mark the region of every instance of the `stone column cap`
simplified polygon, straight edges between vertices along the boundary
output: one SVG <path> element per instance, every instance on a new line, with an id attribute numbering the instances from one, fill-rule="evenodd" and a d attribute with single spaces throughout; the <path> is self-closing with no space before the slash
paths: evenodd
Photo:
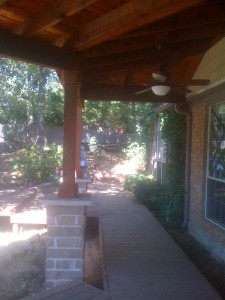
<path id="1" fill-rule="evenodd" d="M 92 195 L 86 195 L 81 197 L 68 199 L 55 197 L 50 197 L 43 199 L 42 200 L 42 204 L 45 206 L 88 206 L 92 205 L 91 196 Z"/>

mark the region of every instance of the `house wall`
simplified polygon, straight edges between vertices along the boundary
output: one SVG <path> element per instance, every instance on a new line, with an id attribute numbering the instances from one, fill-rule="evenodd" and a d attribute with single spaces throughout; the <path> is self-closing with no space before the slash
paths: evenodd
<path id="1" fill-rule="evenodd" d="M 220 257 L 225 260 L 225 229 L 216 224 L 205 217 L 206 176 L 207 168 L 207 153 L 208 131 L 208 117 L 210 105 L 225 102 L 225 37 L 206 53 L 198 69 L 195 74 L 194 78 L 199 78 L 210 79 L 211 83 L 208 87 L 196 89 L 195 92 L 187 98 L 192 110 L 192 126 L 191 149 L 190 199 L 189 216 L 189 224 L 188 229 L 191 234 L 204 245 L 208 247 L 211 251 Z"/>
<path id="2" fill-rule="evenodd" d="M 192 137 L 191 156 L 190 197 L 189 225 L 188 228 L 190 233 L 204 245 L 221 258 L 225 260 L 225 230 L 205 217 L 205 202 L 206 180 L 207 151 L 207 137 L 208 105 L 204 103 L 196 105 L 192 109 Z M 224 93 L 224 101 L 225 99 L 225 91 Z"/>

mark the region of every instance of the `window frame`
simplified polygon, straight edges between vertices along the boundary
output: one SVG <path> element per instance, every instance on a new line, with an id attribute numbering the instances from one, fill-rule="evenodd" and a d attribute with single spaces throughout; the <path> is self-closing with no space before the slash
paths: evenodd
<path id="1" fill-rule="evenodd" d="M 209 210 L 209 201 L 208 197 L 209 191 L 209 185 L 208 180 L 212 180 L 215 182 L 224 183 L 225 186 L 225 177 L 224 179 L 220 179 L 209 175 L 209 170 L 210 152 L 211 132 L 212 112 L 212 108 L 221 105 L 225 105 L 225 102 L 220 102 L 218 103 L 214 103 L 208 107 L 208 123 L 207 142 L 207 157 L 206 170 L 205 185 L 206 187 L 205 192 L 206 190 L 205 197 L 205 218 L 212 223 L 224 230 L 225 230 L 225 223 L 223 224 L 218 220 L 217 220 L 214 218 L 209 216 L 210 214 L 208 210 Z M 225 122 L 224 125 L 225 127 Z"/>

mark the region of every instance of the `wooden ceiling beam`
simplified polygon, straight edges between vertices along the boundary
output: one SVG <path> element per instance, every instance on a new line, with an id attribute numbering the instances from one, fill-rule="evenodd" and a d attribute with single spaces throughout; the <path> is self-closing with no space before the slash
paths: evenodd
<path id="1" fill-rule="evenodd" d="M 225 22 L 225 2 L 217 3 L 215 0 L 215 4 L 211 2 L 205 5 L 195 7 L 188 10 L 172 16 L 172 20 L 170 17 L 165 18 L 162 20 L 155 22 L 149 26 L 148 25 L 142 28 L 139 28 L 127 34 L 116 37 L 113 39 L 123 39 L 138 36 L 142 36 L 164 32 L 174 31 L 184 29 L 193 29 L 199 26 L 211 26 Z"/>
<path id="2" fill-rule="evenodd" d="M 82 99 L 89 100 L 94 100 L 109 101 L 113 100 L 122 101 L 148 102 L 160 103 L 162 102 L 173 103 L 185 103 L 186 99 L 184 95 L 179 95 L 171 92 L 166 96 L 162 97 L 154 95 L 151 91 L 148 93 L 136 95 L 137 88 L 124 87 L 124 88 L 114 85 L 95 86 L 89 87 L 87 86 L 81 87 L 81 95 Z"/>
<path id="3" fill-rule="evenodd" d="M 166 45 L 170 45 L 185 42 L 195 43 L 196 41 L 201 40 L 207 38 L 225 35 L 225 20 L 223 23 L 210 25 L 202 25 L 195 28 L 195 30 L 189 28 L 187 29 L 165 32 L 159 32 L 156 34 L 150 34 L 147 36 L 143 36 L 127 38 L 123 40 L 116 40 L 109 41 L 100 46 L 97 46 L 82 52 L 81 53 L 81 58 L 84 59 L 110 55 L 133 51 L 140 49 L 145 49 L 151 47 L 157 47 L 161 44 Z"/>
<path id="4" fill-rule="evenodd" d="M 154 47 L 125 53 L 116 55 L 111 55 L 103 57 L 100 59 L 97 58 L 87 59 L 82 63 L 80 63 L 81 69 L 88 70 L 99 70 L 103 68 L 106 73 L 108 67 L 111 71 L 111 67 L 115 67 L 118 65 L 123 65 L 127 64 L 128 68 L 134 63 L 135 65 L 144 60 L 149 61 L 153 63 L 161 64 L 161 54 L 156 46 Z M 163 51 L 163 62 L 166 64 L 172 61 L 176 61 L 180 59 L 185 57 L 194 55 L 198 53 L 204 53 L 210 46 L 213 40 L 209 39 L 205 39 L 201 40 L 197 40 L 191 44 L 189 41 L 184 43 L 179 43 L 170 45 L 166 45 Z"/>
<path id="5" fill-rule="evenodd" d="M 78 0 L 62 0 L 60 1 L 56 1 L 45 9 L 32 18 L 19 25 L 14 31 L 14 33 L 27 36 L 26 37 L 32 36 L 41 31 L 58 23 L 67 17 L 72 15 L 82 10 L 88 6 L 98 1 L 99 0 L 82 0 L 84 1 Z"/>
<path id="6" fill-rule="evenodd" d="M 89 23 L 85 26 L 82 29 L 78 34 L 77 31 L 74 37 L 72 33 L 70 37 L 75 39 L 73 44 L 76 50 L 80 51 L 89 48 L 120 35 L 124 34 L 139 27 L 149 24 L 166 17 L 203 3 L 207 0 L 188 0 L 190 1 L 176 0 L 172 1 L 168 0 L 159 0 L 155 1 L 143 0 L 134 0 L 108 13 Z M 68 42 L 68 36 L 65 36 L 65 42 Z M 63 38 L 60 41 L 62 46 L 64 45 Z"/>
<path id="7" fill-rule="evenodd" d="M 1 29 L 0 32 L 0 41 L 1 39 L 0 48 L 0 55 L 3 56 L 12 58 L 49 67 L 51 68 L 68 69 L 73 69 L 77 67 L 78 59 L 78 55 L 74 52 L 70 50 L 64 49 L 59 48 L 34 39 L 27 39 L 23 37 Z"/>
<path id="8" fill-rule="evenodd" d="M 0 6 L 4 4 L 7 0 L 0 0 Z"/>

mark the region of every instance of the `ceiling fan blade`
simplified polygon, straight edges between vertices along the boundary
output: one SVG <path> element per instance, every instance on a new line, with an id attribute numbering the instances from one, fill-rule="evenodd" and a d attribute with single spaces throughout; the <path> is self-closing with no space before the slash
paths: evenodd
<path id="1" fill-rule="evenodd" d="M 178 94 L 184 95 L 185 94 L 191 92 L 191 90 L 190 90 L 185 87 L 177 86 L 173 86 L 172 89 L 172 91 Z"/>
<path id="2" fill-rule="evenodd" d="M 142 94 L 151 90 L 153 89 L 150 87 L 139 91 L 135 93 L 136 95 L 141 94 Z"/>
<path id="3" fill-rule="evenodd" d="M 157 81 L 163 83 L 167 80 L 167 77 L 165 75 L 158 73 L 152 73 L 153 78 Z"/>

